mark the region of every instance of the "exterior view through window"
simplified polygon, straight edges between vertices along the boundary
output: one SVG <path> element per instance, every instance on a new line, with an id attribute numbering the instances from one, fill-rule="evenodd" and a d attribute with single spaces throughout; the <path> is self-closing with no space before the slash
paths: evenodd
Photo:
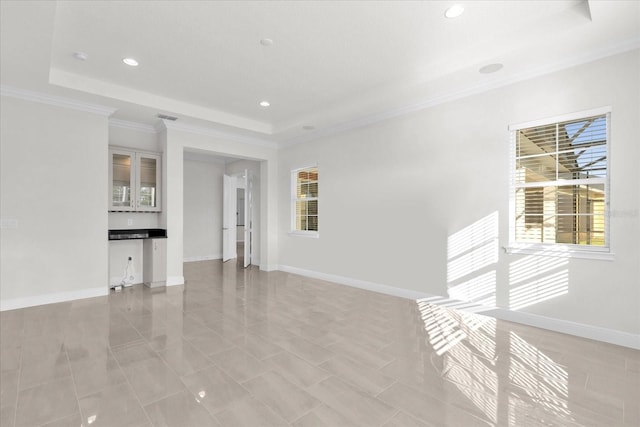
<path id="1" fill-rule="evenodd" d="M 515 213 L 512 222 L 512 235 L 516 243 L 527 243 L 580 245 L 584 248 L 608 247 L 607 225 L 608 219 L 607 181 L 608 175 L 608 131 L 609 113 L 522 128 L 511 128 L 511 141 L 515 149 L 515 166 L 513 180 Z"/>
<path id="2" fill-rule="evenodd" d="M 309 167 L 292 171 L 292 182 L 293 222 L 292 227 L 294 232 L 310 232 L 307 234 L 317 234 L 318 230 L 318 167 Z"/>

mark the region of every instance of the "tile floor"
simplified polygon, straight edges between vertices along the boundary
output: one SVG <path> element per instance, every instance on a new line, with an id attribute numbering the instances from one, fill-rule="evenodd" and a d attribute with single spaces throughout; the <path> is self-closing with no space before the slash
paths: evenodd
<path id="1" fill-rule="evenodd" d="M 509 323 L 428 303 L 401 299 L 285 273 L 238 269 L 235 264 L 209 261 L 184 264 L 187 285 L 152 291 L 139 285 L 108 296 L 1 313 L 1 426 L 120 426 L 489 426 L 640 426 L 640 351 L 623 348 Z"/>

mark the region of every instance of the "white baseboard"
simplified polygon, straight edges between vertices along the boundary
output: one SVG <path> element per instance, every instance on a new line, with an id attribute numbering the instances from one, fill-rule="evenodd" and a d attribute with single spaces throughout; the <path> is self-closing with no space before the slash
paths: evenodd
<path id="1" fill-rule="evenodd" d="M 192 257 L 184 257 L 183 262 L 193 262 L 211 260 L 215 260 L 222 259 L 222 255 L 221 254 L 217 254 L 215 255 L 194 256 Z"/>
<path id="2" fill-rule="evenodd" d="M 193 262 L 213 260 L 220 260 L 222 259 L 222 255 L 205 255 L 207 256 L 203 256 L 185 257 L 183 260 L 184 263 Z M 252 265 L 259 266 L 260 268 L 260 259 L 258 258 L 253 258 L 252 261 Z M 273 268 L 272 270 L 277 270 L 277 268 Z"/>
<path id="3" fill-rule="evenodd" d="M 133 275 L 133 279 L 126 278 L 125 282 L 125 286 L 131 286 L 129 285 L 139 284 L 143 283 L 143 277 L 141 273 L 137 273 Z M 122 276 L 111 276 L 109 280 L 109 287 L 112 287 L 117 286 L 122 284 L 123 278 Z"/>
<path id="4" fill-rule="evenodd" d="M 640 334 L 636 334 L 558 319 L 502 308 L 489 307 L 483 308 L 475 304 L 469 304 L 467 308 L 462 304 L 455 304 L 456 308 L 508 321 L 576 336 L 640 350 Z M 432 299 L 434 304 L 452 302 L 447 298 L 410 290 L 341 276 L 312 271 L 284 265 L 279 265 L 278 270 L 291 273 L 376 292 L 409 299 L 421 299 L 425 298 Z"/>
<path id="5" fill-rule="evenodd" d="M 411 290 L 390 286 L 372 282 L 319 272 L 281 265 L 277 269 L 282 271 L 332 282 L 358 288 L 409 299 L 419 299 L 433 296 L 433 295 Z"/>
<path id="6" fill-rule="evenodd" d="M 478 313 L 502 320 L 509 321 L 576 336 L 640 350 L 640 335 L 611 329 L 598 327 L 565 320 L 552 318 L 544 316 L 501 308 L 493 308 L 486 311 L 477 311 Z"/>
<path id="7" fill-rule="evenodd" d="M 46 294 L 29 297 L 4 300 L 0 300 L 0 311 L 10 310 L 49 304 L 102 296 L 108 295 L 108 290 L 107 286 L 101 286 L 99 287 L 65 292 Z"/>
<path id="8" fill-rule="evenodd" d="M 262 264 L 257 262 L 255 263 L 257 266 L 258 264 L 261 271 L 271 272 L 272 271 L 280 271 L 282 267 L 276 264 Z"/>
<path id="9" fill-rule="evenodd" d="M 168 276 L 166 280 L 166 286 L 184 285 L 185 281 L 183 276 Z"/>

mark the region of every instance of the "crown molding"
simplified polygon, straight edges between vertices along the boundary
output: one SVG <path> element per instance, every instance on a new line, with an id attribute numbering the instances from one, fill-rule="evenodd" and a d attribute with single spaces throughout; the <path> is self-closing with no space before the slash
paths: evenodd
<path id="1" fill-rule="evenodd" d="M 117 109 L 97 104 L 89 103 L 76 100 L 69 98 L 32 91 L 5 85 L 0 85 L 0 95 L 48 105 L 76 110 L 104 116 L 111 116 Z"/>
<path id="2" fill-rule="evenodd" d="M 110 118 L 109 121 L 109 126 L 131 130 L 146 133 L 154 134 L 158 133 L 156 126 L 150 125 L 118 119 Z"/>
<path id="3" fill-rule="evenodd" d="M 160 111 L 179 113 L 183 117 L 190 117 L 216 123 L 221 123 L 235 128 L 246 129 L 263 134 L 270 135 L 273 130 L 270 124 L 234 114 L 156 94 L 117 84 L 79 74 L 69 72 L 56 68 L 50 68 L 49 73 L 49 82 L 59 86 L 107 98 L 114 99 Z"/>
<path id="4" fill-rule="evenodd" d="M 278 144 L 274 142 L 258 138 L 243 136 L 229 132 L 198 126 L 173 122 L 165 120 L 161 120 L 162 123 L 155 127 L 160 131 L 163 129 L 174 130 L 205 136 L 224 139 L 239 143 L 275 149 L 279 148 Z"/>
<path id="5" fill-rule="evenodd" d="M 360 128 L 393 118 L 406 115 L 432 107 L 521 82 L 592 62 L 602 59 L 634 50 L 640 49 L 640 38 L 633 37 L 618 44 L 573 57 L 561 62 L 547 65 L 507 78 L 496 78 L 481 84 L 468 87 L 461 90 L 442 95 L 427 98 L 422 101 L 377 113 L 364 116 L 350 121 L 344 122 L 284 141 L 280 147 L 284 148 L 316 140 L 322 138 Z"/>

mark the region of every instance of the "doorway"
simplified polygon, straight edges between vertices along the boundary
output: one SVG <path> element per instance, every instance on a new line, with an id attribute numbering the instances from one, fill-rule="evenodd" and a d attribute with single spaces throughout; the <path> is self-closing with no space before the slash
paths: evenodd
<path id="1" fill-rule="evenodd" d="M 253 231 L 253 178 L 250 170 L 245 169 L 241 172 L 233 175 L 224 174 L 223 179 L 223 232 L 222 237 L 223 263 L 233 259 L 244 268 L 248 267 L 252 262 L 253 247 L 252 243 Z"/>
<path id="2" fill-rule="evenodd" d="M 221 156 L 216 154 L 185 150 L 184 157 L 184 173 L 183 196 L 184 208 L 183 231 L 184 235 L 183 260 L 187 262 L 222 259 L 227 251 L 232 265 L 241 262 L 243 267 L 248 258 L 243 254 L 242 249 L 251 249 L 250 264 L 260 266 L 260 238 L 259 234 L 260 222 L 260 170 L 262 166 L 259 161 Z M 246 247 L 246 228 L 248 223 L 243 214 L 242 196 L 243 192 L 246 201 L 249 192 L 245 189 L 245 185 L 238 185 L 237 181 L 242 184 L 246 169 L 252 180 L 253 210 L 248 214 L 251 219 L 251 247 Z M 228 181 L 230 203 L 232 210 L 228 212 L 229 220 L 223 222 L 225 199 L 223 189 L 225 180 Z M 227 233 L 226 228 L 230 228 L 228 234 L 233 234 L 228 251 L 223 250 L 223 235 Z M 244 227 L 236 227 L 237 223 Z"/>
<path id="3" fill-rule="evenodd" d="M 245 230 L 246 224 L 244 222 L 248 220 L 245 215 L 245 188 L 238 187 L 236 195 L 237 195 L 236 200 L 237 211 L 236 216 L 237 232 L 236 234 L 237 238 L 236 245 L 237 263 L 244 266 L 244 261 L 245 253 L 244 249 L 245 245 Z"/>

